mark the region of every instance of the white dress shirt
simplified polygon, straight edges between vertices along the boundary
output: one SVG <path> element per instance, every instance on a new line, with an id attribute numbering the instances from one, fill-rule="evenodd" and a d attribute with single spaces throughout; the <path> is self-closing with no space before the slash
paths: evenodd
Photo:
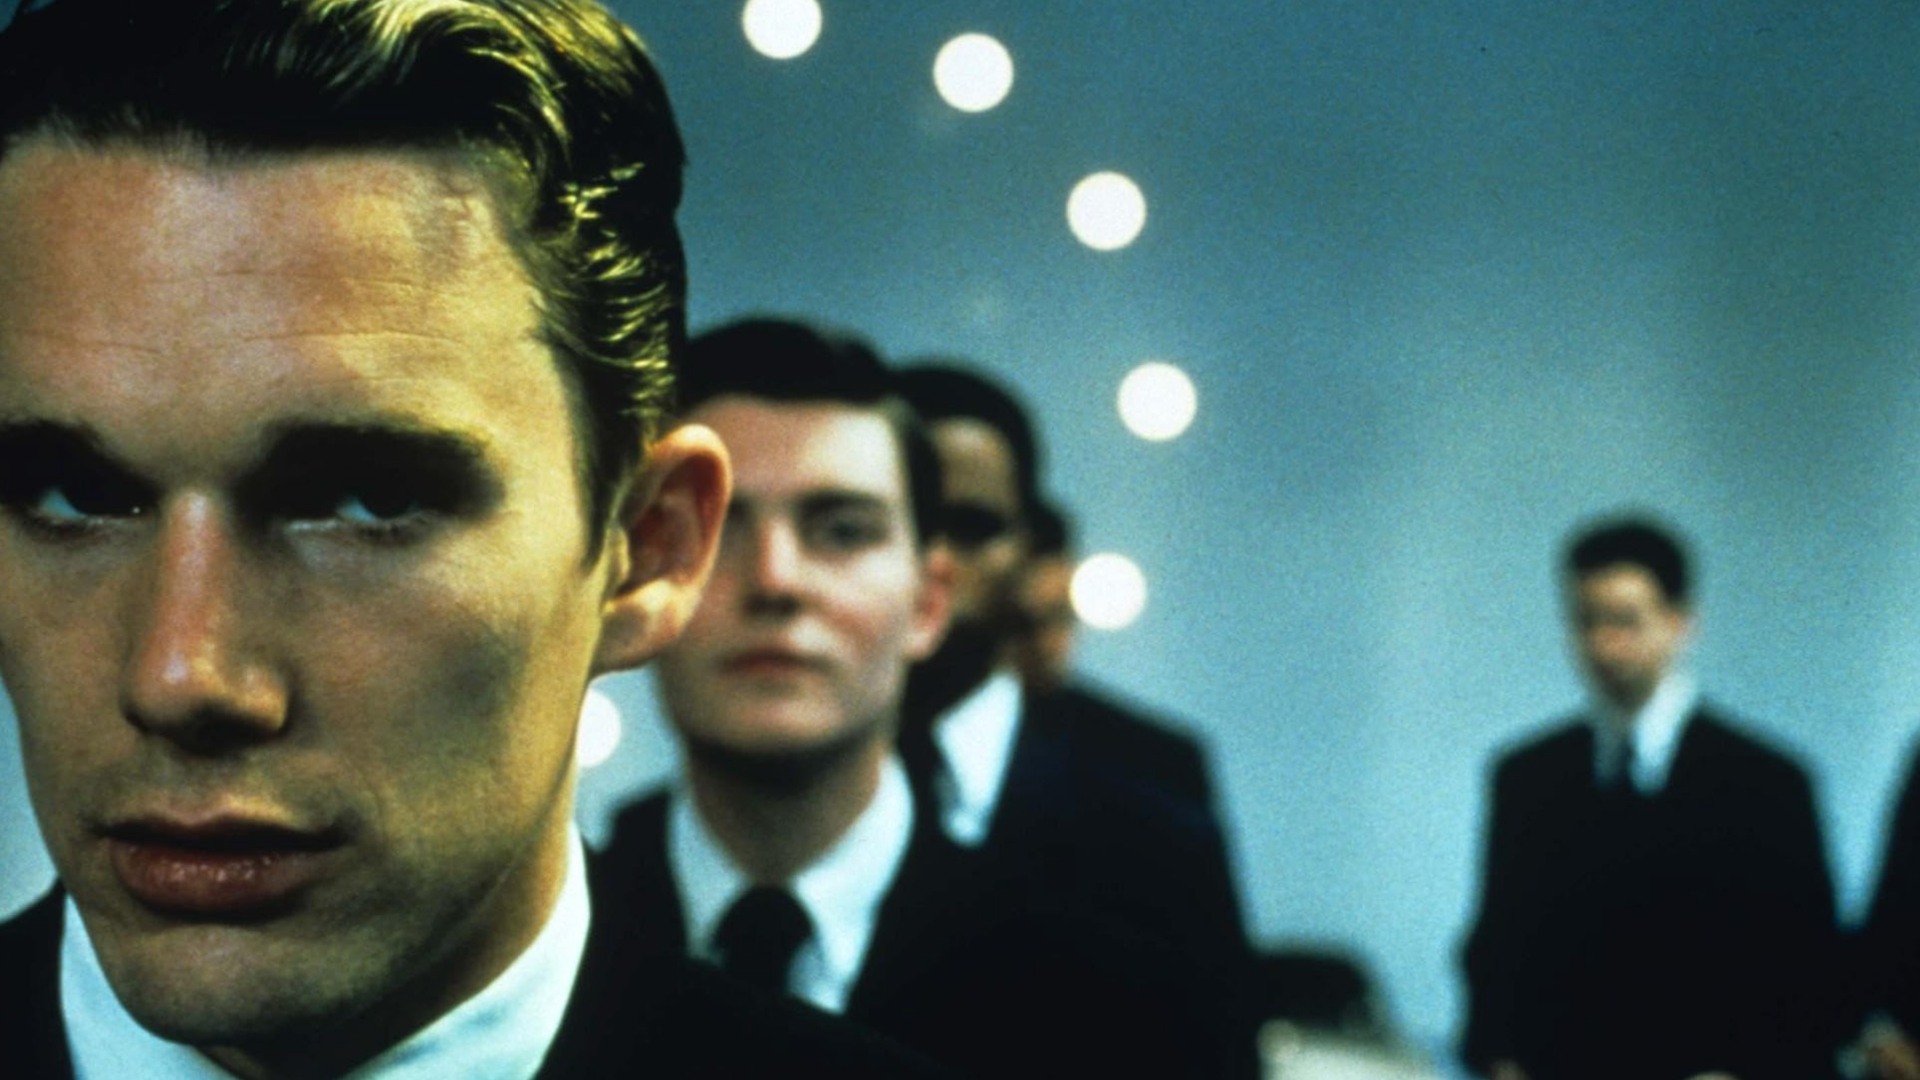
<path id="1" fill-rule="evenodd" d="M 865 959 L 881 905 L 905 857 L 913 826 L 913 803 L 903 767 L 890 755 L 883 763 L 875 795 L 853 824 L 829 849 L 786 884 L 810 918 L 815 932 L 802 944 L 790 970 L 788 988 L 792 994 L 830 1012 L 842 1013 Z M 669 806 L 667 852 L 670 872 L 681 901 L 690 954 L 702 960 L 717 961 L 714 938 L 727 910 L 753 884 L 710 832 L 685 790 L 676 790 Z"/>
<path id="2" fill-rule="evenodd" d="M 583 848 L 577 831 L 570 828 L 568 866 L 560 895 L 544 927 L 526 950 L 485 988 L 418 1032 L 347 1074 L 342 1080 L 527 1080 L 536 1074 L 560 1026 L 584 952 L 591 916 Z M 140 1025 L 112 992 L 73 900 L 67 900 L 60 966 L 61 1005 L 77 1080 L 232 1080 L 232 1075 L 193 1047 L 160 1038 Z"/>
<path id="3" fill-rule="evenodd" d="M 1016 675 L 1002 669 L 934 722 L 934 739 L 947 765 L 945 774 L 935 778 L 935 794 L 941 810 L 943 829 L 953 841 L 969 848 L 984 844 L 1004 785 L 1018 735 L 1023 705 L 1021 685 Z"/>
<path id="4" fill-rule="evenodd" d="M 1684 672 L 1669 671 L 1638 711 L 1629 715 L 1603 701 L 1594 703 L 1591 722 L 1595 733 L 1595 777 L 1603 786 L 1614 779 L 1609 773 L 1619 758 L 1622 741 L 1630 739 L 1633 751 L 1629 780 L 1641 795 L 1654 795 L 1664 788 L 1679 741 L 1700 697 L 1696 682 Z"/>

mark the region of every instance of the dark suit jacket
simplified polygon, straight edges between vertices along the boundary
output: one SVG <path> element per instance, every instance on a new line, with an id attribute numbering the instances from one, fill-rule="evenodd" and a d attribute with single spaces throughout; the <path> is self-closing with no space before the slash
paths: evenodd
<path id="1" fill-rule="evenodd" d="M 972 855 L 949 843 L 929 816 L 919 813 L 908 853 L 880 909 L 866 959 L 848 1000 L 846 1018 L 975 1076 L 1054 1078 L 1068 1076 L 1244 1077 L 1254 1074 L 1253 1041 L 1230 1027 L 1223 991 L 1187 960 L 1118 926 L 1103 924 L 1001 887 Z M 686 950 L 682 909 L 666 858 L 667 797 L 658 793 L 622 813 L 607 855 L 635 912 L 654 937 L 649 950 L 680 955 Z"/>
<path id="2" fill-rule="evenodd" d="M 757 1080 L 766 1076 L 945 1077 L 950 1073 L 863 1030 L 787 1000 L 750 991 L 697 964 L 675 957 L 639 956 L 634 924 L 602 901 L 595 868 L 595 911 L 582 966 L 559 1033 L 538 1076 L 540 1080 L 645 1077 Z M 0 927 L 0 1042 L 8 1051 L 0 1073 L 21 1080 L 70 1080 L 72 1073 L 57 989 L 64 896 L 56 891 Z"/>
<path id="3" fill-rule="evenodd" d="M 1865 925 L 1857 941 L 1855 970 L 1860 992 L 1859 1012 L 1887 1012 L 1912 1038 L 1920 1038 L 1920 753 L 1915 753 L 1889 826 L 1876 892 Z"/>
<path id="4" fill-rule="evenodd" d="M 1202 746 L 1194 736 L 1169 723 L 1147 716 L 1136 708 L 1085 686 L 1068 684 L 1036 700 L 1033 711 L 1055 727 L 1078 750 L 1106 764 L 1121 775 L 1137 777 L 1177 799 L 1211 813 L 1215 799 Z"/>
<path id="5" fill-rule="evenodd" d="M 980 851 L 988 871 L 1010 890 L 1051 897 L 1064 905 L 1085 908 L 1168 944 L 1215 970 L 1220 978 L 1244 981 L 1250 962 L 1237 891 L 1229 866 L 1223 833 L 1209 805 L 1178 797 L 1143 773 L 1127 771 L 1068 733 L 1086 714 L 1067 714 L 1056 700 L 1028 702 L 986 840 Z M 916 790 L 929 790 L 924 778 L 916 778 Z"/>
<path id="6" fill-rule="evenodd" d="M 1469 996 L 1464 1056 L 1478 1070 L 1503 1057 L 1517 1060 L 1534 1080 L 1621 1078 L 1673 1080 L 1717 1068 L 1748 1080 L 1805 1080 L 1830 1074 L 1833 1037 L 1831 980 L 1835 932 L 1832 890 L 1809 783 L 1798 766 L 1702 710 L 1694 714 L 1680 740 L 1665 787 L 1653 797 L 1601 792 L 1593 779 L 1593 733 L 1582 722 L 1560 728 L 1505 755 L 1494 772 L 1489 835 L 1479 913 L 1464 953 Z"/>

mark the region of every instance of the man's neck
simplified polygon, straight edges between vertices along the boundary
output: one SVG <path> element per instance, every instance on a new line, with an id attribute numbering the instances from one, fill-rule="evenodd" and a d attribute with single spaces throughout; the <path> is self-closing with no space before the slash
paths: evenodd
<path id="1" fill-rule="evenodd" d="M 888 748 L 886 739 L 878 739 L 826 764 L 799 783 L 769 786 L 689 754 L 686 773 L 692 799 L 698 814 L 729 857 L 757 884 L 786 883 L 830 848 L 849 829 L 874 800 Z"/>

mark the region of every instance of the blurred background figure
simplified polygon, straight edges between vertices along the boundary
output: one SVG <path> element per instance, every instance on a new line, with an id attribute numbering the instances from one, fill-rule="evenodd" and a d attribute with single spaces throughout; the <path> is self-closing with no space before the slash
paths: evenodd
<path id="1" fill-rule="evenodd" d="M 1681 662 L 1695 625 L 1689 568 L 1679 544 L 1662 525 L 1627 517 L 1584 528 L 1568 544 L 1564 567 L 1573 643 L 1594 694 L 1589 709 L 1501 755 L 1494 771 L 1479 912 L 1463 954 L 1469 994 L 1464 1056 L 1471 1067 L 1498 1080 L 1675 1080 L 1723 1069 L 1745 1080 L 1809 1080 L 1832 1072 L 1835 925 L 1832 890 L 1809 782 L 1797 764 L 1741 731 L 1704 702 Z"/>
<path id="2" fill-rule="evenodd" d="M 1852 1054 L 1855 1075 L 1881 1080 L 1920 1080 L 1920 751 L 1911 757 L 1904 783 L 1887 830 L 1878 885 L 1864 926 L 1853 943 L 1854 968 L 1860 989 L 1864 1028 Z"/>
<path id="3" fill-rule="evenodd" d="M 1440 1076 L 1421 1051 L 1399 1036 L 1372 977 L 1361 961 L 1343 950 L 1303 947 L 1266 949 L 1257 961 L 1255 1000 L 1258 1014 L 1267 1018 L 1260 1029 L 1260 1043 L 1267 1080 L 1437 1080 Z"/>
<path id="4" fill-rule="evenodd" d="M 1019 602 L 1038 499 L 1039 444 L 1028 414 L 1010 392 L 974 371 L 951 363 L 923 364 L 902 371 L 902 391 L 927 423 L 943 472 L 942 518 L 954 566 L 953 622 L 942 648 L 912 671 L 900 747 L 927 807 L 957 843 L 980 852 L 1003 888 L 1066 903 L 1183 951 L 1206 966 L 1220 985 L 1244 992 L 1248 949 L 1222 833 L 1209 807 L 1168 790 L 1156 772 L 1131 767 L 1126 752 L 1087 752 L 1070 712 L 1024 689 L 1015 659 L 1027 620 Z M 1252 1054 L 1252 1018 L 1244 1015 L 1246 1045 Z"/>
<path id="5" fill-rule="evenodd" d="M 707 590 L 682 639 L 660 657 L 658 682 L 667 719 L 682 747 L 683 775 L 622 814 L 606 862 L 614 890 L 645 919 L 652 957 L 698 956 L 744 981 L 839 1014 L 974 1076 L 1041 1078 L 1142 1069 L 1149 1075 L 1241 1076 L 1218 1059 L 1233 1052 L 1215 991 L 1184 957 L 1060 916 L 1002 890 L 916 806 L 893 748 L 908 664 L 929 654 L 945 630 L 952 575 L 939 541 L 940 472 L 924 431 L 870 348 L 793 321 L 757 318 L 726 325 L 689 343 L 680 390 L 685 419 L 716 431 L 728 446 L 735 476 L 719 553 Z"/>
<path id="6" fill-rule="evenodd" d="M 1072 523 L 1056 503 L 1039 502 L 1030 514 L 1030 550 L 1019 577 L 1015 601 L 1019 617 L 1009 650 L 1026 694 L 1077 752 L 1101 761 L 1122 775 L 1147 783 L 1209 817 L 1219 827 L 1206 753 L 1196 735 L 1184 728 L 1145 714 L 1136 706 L 1094 689 L 1072 673 L 1071 655 L 1079 623 L 1073 606 L 1072 585 L 1076 565 Z"/>
<path id="7" fill-rule="evenodd" d="M 1075 561 L 1070 524 L 1056 503 L 1040 502 L 1031 512 L 1030 549 L 1018 588 L 1017 604 L 1023 621 L 1014 643 L 1014 661 L 1025 689 L 1031 694 L 1044 695 L 1061 689 L 1070 675 L 1073 647 L 1079 624 L 1071 596 Z"/>

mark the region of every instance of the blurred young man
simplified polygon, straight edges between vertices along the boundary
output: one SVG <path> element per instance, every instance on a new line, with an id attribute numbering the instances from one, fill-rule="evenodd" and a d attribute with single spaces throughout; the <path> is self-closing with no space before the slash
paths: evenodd
<path id="1" fill-rule="evenodd" d="M 1173 723 L 1146 716 L 1137 707 L 1096 689 L 1073 675 L 1071 657 L 1079 622 L 1072 603 L 1072 580 L 1076 565 L 1069 520 L 1057 506 L 1042 502 L 1031 513 L 1030 550 L 1018 578 L 1016 600 L 1021 620 L 1010 651 L 1021 682 L 1022 695 L 1072 738 L 1076 748 L 1107 763 L 1113 770 L 1151 785 L 1202 814 L 1212 814 L 1214 798 L 1204 750 L 1199 740 Z"/>
<path id="2" fill-rule="evenodd" d="M 1834 901 L 1809 782 L 1797 764 L 1734 727 L 1705 703 L 1680 662 L 1695 625 L 1687 560 L 1666 529 L 1627 518 L 1584 529 L 1568 545 L 1565 568 L 1574 648 L 1594 690 L 1591 710 L 1503 755 L 1495 767 L 1480 907 L 1464 956 L 1469 995 L 1464 1054 L 1470 1067 L 1493 1077 L 1548 1080 L 1631 1077 L 1664 1080 L 1727 1072 L 1744 1080 L 1803 1080 L 1830 1072 L 1834 1039 Z"/>
<path id="3" fill-rule="evenodd" d="M 760 319 L 731 324 L 693 341 L 683 403 L 687 418 L 720 434 L 734 456 L 735 486 L 714 578 L 686 633 L 661 656 L 657 670 L 665 712 L 685 751 L 682 782 L 622 814 L 609 855 L 664 953 L 692 953 L 745 980 L 788 992 L 979 1076 L 1220 1075 L 1223 1049 L 1209 1005 L 1179 957 L 1082 924 L 1054 919 L 1023 895 L 1002 892 L 917 809 L 894 747 L 908 665 L 931 654 L 945 629 L 952 577 L 936 536 L 940 478 L 931 445 L 871 350 L 791 322 Z"/>
<path id="4" fill-rule="evenodd" d="M 686 967 L 628 965 L 622 912 L 596 909 L 571 815 L 575 726 L 589 677 L 645 662 L 687 623 L 712 560 L 729 486 L 725 453 L 710 431 L 663 424 L 683 323 L 683 263 L 675 223 L 683 156 L 661 84 L 634 36 L 597 5 L 575 0 L 59 0 L 0 33 L 0 670 L 15 704 L 31 800 L 61 888 L 0 930 L 7 1075 L 38 1077 L 487 1077 L 750 1074 L 801 1061 L 892 1076 L 857 1040 Z"/>
<path id="5" fill-rule="evenodd" d="M 1154 772 L 1138 770 L 1101 740 L 1098 727 L 1076 725 L 1071 711 L 1023 690 L 1015 660 L 1016 645 L 1027 624 L 1018 593 L 1030 555 L 1033 516 L 1039 504 L 1037 439 L 1024 408 L 1004 389 L 964 366 L 936 363 L 907 367 L 901 375 L 907 397 L 925 417 L 942 466 L 942 513 L 955 563 L 954 627 L 941 650 L 914 671 L 903 745 L 930 806 L 954 841 L 977 851 L 1013 887 L 1061 898 L 1128 923 L 1203 960 L 1226 982 L 1243 977 L 1246 945 L 1222 832 L 1210 806 L 1171 792 Z"/>

